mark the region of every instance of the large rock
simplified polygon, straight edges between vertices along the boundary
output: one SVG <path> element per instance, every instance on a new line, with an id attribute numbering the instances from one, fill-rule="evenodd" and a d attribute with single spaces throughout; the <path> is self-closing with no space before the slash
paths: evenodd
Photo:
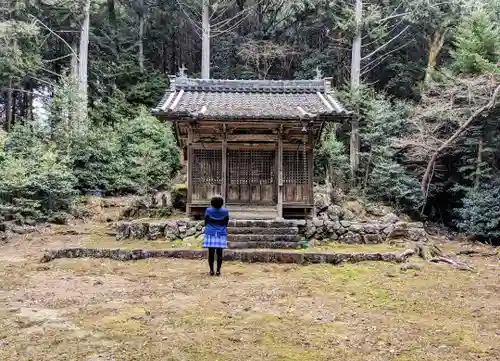
<path id="1" fill-rule="evenodd" d="M 357 218 L 361 218 L 365 216 L 365 211 L 364 207 L 359 201 L 355 200 L 351 200 L 344 203 L 344 208 L 345 212 L 349 212 L 353 214 Z"/>
<path id="2" fill-rule="evenodd" d="M 318 214 L 324 211 L 329 207 L 330 203 L 330 198 L 328 194 L 326 193 L 315 193 L 314 196 L 314 203 L 316 210 Z"/>
<path id="3" fill-rule="evenodd" d="M 369 244 L 378 244 L 383 242 L 383 239 L 380 234 L 367 234 L 363 236 L 364 243 Z"/>
<path id="4" fill-rule="evenodd" d="M 155 192 L 151 197 L 151 207 L 160 208 L 171 208 L 172 206 L 172 200 L 171 193 L 167 192 Z"/>
<path id="5" fill-rule="evenodd" d="M 382 217 L 387 215 L 390 213 L 392 213 L 392 209 L 390 207 L 378 204 L 369 204 L 365 206 L 365 208 L 366 212 L 371 215 L 378 217 Z"/>
<path id="6" fill-rule="evenodd" d="M 349 228 L 351 224 L 351 222 L 346 220 L 342 220 L 344 221 L 340 221 L 341 226 L 345 228 Z"/>
<path id="7" fill-rule="evenodd" d="M 428 235 L 424 228 L 409 228 L 407 234 L 408 238 L 412 241 L 416 241 L 420 242 L 427 241 L 428 239 Z"/>
<path id="8" fill-rule="evenodd" d="M 356 233 L 363 233 L 364 228 L 362 224 L 358 223 L 352 223 L 349 228 L 349 231 Z"/>
<path id="9" fill-rule="evenodd" d="M 323 227 L 325 223 L 324 220 L 323 220 L 316 218 L 314 220 L 313 218 L 313 223 L 316 228 Z"/>
<path id="10" fill-rule="evenodd" d="M 398 222 L 388 228 L 391 228 L 390 232 L 388 233 L 388 237 L 391 238 L 399 237 L 403 237 L 407 235 L 408 227 L 408 223 L 404 222 Z"/>
<path id="11" fill-rule="evenodd" d="M 164 230 L 164 237 L 172 241 L 180 238 L 179 233 L 179 231 L 177 221 L 172 220 L 166 222 Z"/>
<path id="12" fill-rule="evenodd" d="M 198 232 L 197 231 L 196 227 L 190 227 L 190 229 L 189 227 L 185 233 L 185 237 L 195 236 L 194 235 Z"/>
<path id="13" fill-rule="evenodd" d="M 345 209 L 343 215 L 343 219 L 348 221 L 352 221 L 356 219 L 356 215 L 351 211 L 347 209 Z"/>
<path id="14" fill-rule="evenodd" d="M 148 227 L 147 238 L 150 240 L 155 240 L 160 239 L 164 237 L 164 230 L 166 226 L 165 223 L 161 223 L 160 222 L 156 223 L 150 223 Z"/>
<path id="15" fill-rule="evenodd" d="M 393 224 L 399 222 L 399 217 L 393 213 L 388 213 L 381 218 L 381 222 L 389 224 Z"/>
<path id="16" fill-rule="evenodd" d="M 331 221 L 336 221 L 342 219 L 344 212 L 343 208 L 337 205 L 331 205 L 327 207 L 326 213 Z"/>
<path id="17" fill-rule="evenodd" d="M 311 221 L 307 221 L 305 226 L 304 235 L 308 238 L 312 238 L 316 232 L 316 228 L 313 222 Z"/>
<path id="18" fill-rule="evenodd" d="M 388 227 L 388 225 L 377 223 L 368 223 L 363 225 L 363 229 L 364 233 L 369 234 L 377 234 L 382 232 L 382 230 Z"/>
<path id="19" fill-rule="evenodd" d="M 116 239 L 118 240 L 122 240 L 130 238 L 130 223 L 128 222 L 122 222 L 118 224 L 116 228 Z"/>
<path id="20" fill-rule="evenodd" d="M 350 231 L 347 232 L 347 233 L 341 236 L 341 240 L 346 243 L 351 244 L 362 244 L 363 242 L 363 240 L 361 236 L 360 235 Z"/>
<path id="21" fill-rule="evenodd" d="M 173 188 L 171 192 L 171 198 L 172 206 L 176 209 L 184 211 L 186 210 L 187 196 L 187 186 L 184 184 L 178 184 L 173 187 Z"/>
<path id="22" fill-rule="evenodd" d="M 131 223 L 130 224 L 129 237 L 132 239 L 141 239 L 145 237 L 147 232 L 147 224 L 138 222 L 133 222 Z"/>

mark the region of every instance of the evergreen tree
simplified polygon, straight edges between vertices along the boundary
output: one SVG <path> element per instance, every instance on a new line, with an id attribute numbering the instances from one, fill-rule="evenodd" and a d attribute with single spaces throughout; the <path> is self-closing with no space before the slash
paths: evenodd
<path id="1" fill-rule="evenodd" d="M 500 72 L 499 61 L 500 63 L 500 28 L 499 24 L 492 21 L 492 17 L 483 9 L 474 12 L 461 23 L 457 30 L 455 41 L 455 49 L 452 53 L 453 60 L 452 65 L 453 70 L 458 73 L 465 73 L 474 74 L 493 71 Z"/>

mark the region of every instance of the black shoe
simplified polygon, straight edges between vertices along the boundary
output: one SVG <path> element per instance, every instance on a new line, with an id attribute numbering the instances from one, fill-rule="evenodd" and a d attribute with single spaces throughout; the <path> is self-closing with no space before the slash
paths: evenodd
<path id="1" fill-rule="evenodd" d="M 214 276 L 214 271 L 210 271 L 210 276 Z"/>
<path id="2" fill-rule="evenodd" d="M 221 272 L 219 271 L 217 271 L 216 274 L 216 276 L 219 276 L 217 277 L 221 276 Z"/>

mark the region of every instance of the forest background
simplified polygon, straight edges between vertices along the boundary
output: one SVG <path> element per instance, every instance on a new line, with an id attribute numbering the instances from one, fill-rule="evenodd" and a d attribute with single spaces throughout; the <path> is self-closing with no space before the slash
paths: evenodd
<path id="1" fill-rule="evenodd" d="M 316 152 L 316 175 L 342 191 L 370 201 L 383 202 L 418 218 L 449 226 L 489 243 L 500 240 L 500 0 L 382 0 L 376 1 L 346 0 L 24 0 L 20 1 L 0 0 L 0 153 L 0 217 L 15 214 L 25 218 L 40 219 L 71 210 L 81 195 L 98 191 L 107 194 L 142 193 L 166 187 L 180 169 L 179 152 L 170 129 L 149 115 L 168 85 L 168 76 L 184 68 L 191 77 L 262 79 L 289 79 L 330 77 L 342 100 L 355 115 L 352 125 L 328 127 Z"/>

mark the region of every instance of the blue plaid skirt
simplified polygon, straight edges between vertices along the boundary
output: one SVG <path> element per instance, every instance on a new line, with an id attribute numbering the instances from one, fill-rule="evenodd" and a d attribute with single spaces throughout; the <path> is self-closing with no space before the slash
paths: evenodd
<path id="1" fill-rule="evenodd" d="M 206 235 L 205 233 L 204 238 L 202 245 L 203 248 L 227 248 L 228 242 L 227 236 L 223 236 L 217 235 L 216 236 L 212 235 Z"/>

